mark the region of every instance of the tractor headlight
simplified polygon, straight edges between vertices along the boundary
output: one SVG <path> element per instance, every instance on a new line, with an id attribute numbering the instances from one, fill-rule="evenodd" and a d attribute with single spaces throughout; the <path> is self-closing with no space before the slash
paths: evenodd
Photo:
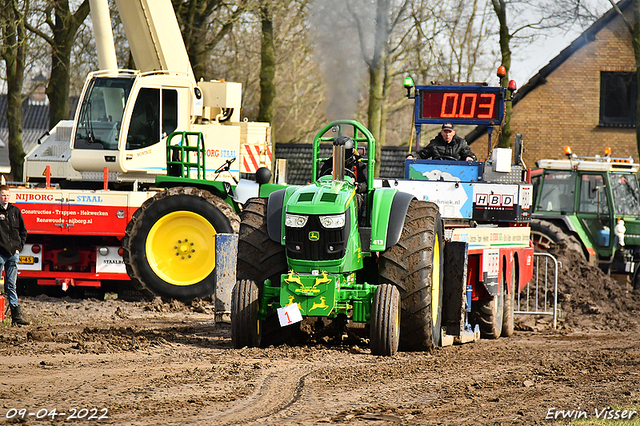
<path id="1" fill-rule="evenodd" d="M 336 228 L 341 228 L 345 226 L 345 213 L 337 215 L 333 215 L 319 216 L 320 221 L 321 225 L 325 228 L 331 229 Z"/>
<path id="2" fill-rule="evenodd" d="M 289 227 L 300 228 L 304 227 L 306 224 L 308 220 L 308 216 L 292 214 L 287 213 L 285 217 L 285 226 Z"/>

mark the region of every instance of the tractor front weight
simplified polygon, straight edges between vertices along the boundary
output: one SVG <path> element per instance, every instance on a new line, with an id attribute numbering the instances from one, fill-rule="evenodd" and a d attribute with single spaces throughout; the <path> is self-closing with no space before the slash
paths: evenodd
<path id="1" fill-rule="evenodd" d="M 258 315 L 261 320 L 267 319 L 267 307 L 275 309 L 295 303 L 297 304 L 303 316 L 312 316 L 334 318 L 340 314 L 347 314 L 352 322 L 368 323 L 371 315 L 372 300 L 377 286 L 366 283 L 359 284 L 355 282 L 355 274 L 329 274 L 325 272 L 313 274 L 296 274 L 293 270 L 281 276 L 281 282 L 274 286 L 270 280 L 265 280 Z"/>

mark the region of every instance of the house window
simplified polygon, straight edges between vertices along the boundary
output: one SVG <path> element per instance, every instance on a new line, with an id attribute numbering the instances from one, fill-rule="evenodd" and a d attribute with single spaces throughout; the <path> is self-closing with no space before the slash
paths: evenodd
<path id="1" fill-rule="evenodd" d="M 637 83 L 636 74 L 632 72 L 601 72 L 600 109 L 599 125 L 607 127 L 635 127 L 635 121 L 637 97 Z"/>

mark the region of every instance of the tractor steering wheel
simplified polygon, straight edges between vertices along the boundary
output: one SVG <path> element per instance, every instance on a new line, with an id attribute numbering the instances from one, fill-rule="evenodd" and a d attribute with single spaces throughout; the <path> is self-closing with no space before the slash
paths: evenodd
<path id="1" fill-rule="evenodd" d="M 346 168 L 344 169 L 345 175 L 346 175 L 350 177 L 354 180 L 354 183 L 357 180 L 353 170 L 349 169 L 350 168 Z M 332 173 L 332 168 L 328 168 L 330 169 L 324 170 L 326 171 L 319 176 L 319 177 L 329 175 Z"/>
<path id="2" fill-rule="evenodd" d="M 457 158 L 451 155 L 443 154 L 437 154 L 437 157 L 434 156 L 433 160 L 445 160 L 460 161 L 459 158 Z"/>

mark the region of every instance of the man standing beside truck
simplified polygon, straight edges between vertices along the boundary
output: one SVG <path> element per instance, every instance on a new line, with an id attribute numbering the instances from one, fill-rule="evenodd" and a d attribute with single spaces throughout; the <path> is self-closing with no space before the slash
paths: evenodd
<path id="1" fill-rule="evenodd" d="M 11 312 L 12 320 L 12 325 L 27 325 L 31 324 L 22 317 L 18 301 L 16 288 L 17 274 L 17 267 L 19 259 L 18 253 L 22 250 L 27 238 L 27 231 L 19 208 L 9 203 L 10 195 L 10 188 L 6 185 L 0 185 L 0 272 L 4 267 L 5 275 L 5 287 Z"/>

